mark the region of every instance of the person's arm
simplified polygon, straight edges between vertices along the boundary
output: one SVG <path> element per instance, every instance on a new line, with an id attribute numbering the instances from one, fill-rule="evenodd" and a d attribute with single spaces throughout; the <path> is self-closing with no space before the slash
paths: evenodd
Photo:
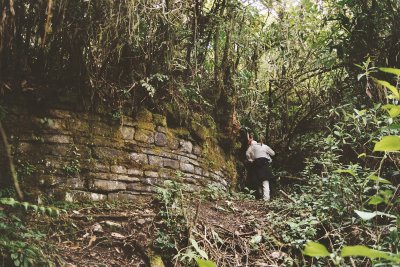
<path id="1" fill-rule="evenodd" d="M 250 145 L 247 150 L 246 152 L 246 156 L 247 160 L 252 161 L 253 161 L 252 156 L 252 146 Z"/>
<path id="2" fill-rule="evenodd" d="M 274 156 L 275 154 L 275 153 L 270 147 L 266 145 L 266 151 L 269 155 Z"/>

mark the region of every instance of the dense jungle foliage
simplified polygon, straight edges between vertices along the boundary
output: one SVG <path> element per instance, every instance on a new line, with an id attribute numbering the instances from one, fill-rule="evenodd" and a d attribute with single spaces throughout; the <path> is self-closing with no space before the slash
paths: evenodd
<path id="1" fill-rule="evenodd" d="M 181 125 L 196 131 L 196 123 L 214 128 L 219 142 L 228 154 L 237 154 L 239 174 L 243 172 L 242 157 L 239 141 L 240 128 L 267 136 L 267 142 L 278 153 L 273 165 L 276 176 L 295 178 L 293 182 L 280 184 L 290 202 L 279 198 L 270 207 L 289 211 L 289 218 L 272 211 L 269 215 L 272 227 L 280 230 L 278 239 L 286 245 L 279 248 L 287 253 L 279 264 L 286 266 L 394 266 L 399 263 L 400 241 L 398 231 L 399 224 L 400 138 L 399 116 L 400 50 L 400 2 L 396 0 L 188 0 L 33 0 L 29 1 L 1 0 L 0 6 L 0 118 L 7 115 L 6 106 L 11 103 L 25 103 L 33 107 L 65 106 L 108 114 L 112 118 L 134 114 L 142 107 L 167 116 L 169 125 Z M 0 198 L 0 260 L 0 266 L 13 262 L 15 266 L 52 265 L 51 260 L 43 256 L 42 234 L 27 229 L 20 217 L 24 216 L 21 207 L 33 212 L 39 208 L 46 214 L 46 208 L 7 198 Z M 183 201 L 175 187 L 161 194 L 167 223 L 163 235 L 169 237 L 171 247 L 158 248 L 169 256 L 178 255 L 174 260 L 182 258 L 180 251 L 189 246 L 192 253 L 180 263 L 194 265 L 196 257 L 198 266 L 213 266 L 211 260 L 230 267 L 231 262 L 207 257 L 207 242 L 174 242 L 190 229 L 181 222 L 184 209 L 176 211 L 176 201 Z M 1 190 L 0 197 L 15 197 L 6 190 Z M 59 213 L 58 209 L 49 208 L 48 214 Z M 244 189 L 240 179 L 236 189 Z M 218 198 L 223 194 L 213 189 Z M 22 229 L 19 235 L 15 229 Z"/>

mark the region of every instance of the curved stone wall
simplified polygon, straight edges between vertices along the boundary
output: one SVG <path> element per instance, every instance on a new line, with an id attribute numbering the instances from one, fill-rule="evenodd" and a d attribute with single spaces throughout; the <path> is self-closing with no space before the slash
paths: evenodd
<path id="1" fill-rule="evenodd" d="M 16 107 L 10 109 L 4 123 L 10 138 L 20 178 L 31 188 L 37 188 L 37 192 L 32 192 L 32 196 L 45 192 L 51 196 L 64 198 L 72 201 L 82 199 L 101 200 L 132 199 L 149 195 L 155 192 L 157 186 L 163 186 L 164 180 L 170 179 L 179 181 L 188 185 L 188 190 L 196 190 L 211 183 L 216 183 L 225 188 L 229 187 L 229 182 L 234 175 L 234 167 L 225 161 L 222 151 L 209 137 L 202 142 L 194 142 L 187 130 L 167 128 L 165 117 L 142 110 L 135 119 L 122 116 L 114 120 L 104 115 L 74 112 L 69 110 L 51 109 L 36 115 Z"/>

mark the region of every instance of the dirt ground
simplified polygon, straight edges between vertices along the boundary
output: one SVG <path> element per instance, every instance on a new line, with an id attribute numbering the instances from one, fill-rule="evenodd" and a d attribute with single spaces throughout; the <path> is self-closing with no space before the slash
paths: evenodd
<path id="1" fill-rule="evenodd" d="M 157 232 L 165 223 L 165 219 L 160 214 L 160 204 L 153 200 L 142 203 L 98 203 L 92 206 L 68 209 L 67 213 L 57 218 L 41 223 L 47 232 L 47 242 L 52 245 L 57 253 L 58 262 L 62 265 L 71 267 L 76 266 L 160 266 L 155 263 L 154 259 L 158 253 L 153 250 Z M 187 204 L 186 217 L 191 238 L 196 240 L 199 247 L 203 250 L 220 266 L 277 266 L 282 253 L 275 249 L 280 246 L 279 241 L 272 234 L 267 242 L 260 242 L 265 236 L 265 232 L 274 233 L 265 217 L 272 208 L 266 202 L 254 200 L 221 200 L 215 201 L 196 200 Z M 165 266 L 185 266 L 174 261 L 165 262 L 165 255 L 160 255 L 164 260 Z"/>

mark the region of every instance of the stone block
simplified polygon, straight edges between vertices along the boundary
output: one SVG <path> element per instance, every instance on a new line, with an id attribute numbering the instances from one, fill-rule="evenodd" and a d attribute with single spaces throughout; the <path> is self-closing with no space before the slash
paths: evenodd
<path id="1" fill-rule="evenodd" d="M 148 156 L 146 154 L 142 154 L 134 152 L 133 152 L 129 154 L 129 160 L 135 165 L 140 164 L 138 165 L 149 164 L 148 160 Z"/>
<path id="2" fill-rule="evenodd" d="M 120 128 L 121 134 L 123 139 L 128 140 L 132 140 L 134 139 L 135 129 L 134 127 L 121 126 Z"/>
<path id="3" fill-rule="evenodd" d="M 168 147 L 172 150 L 177 150 L 179 147 L 179 140 L 177 139 L 172 138 L 168 138 Z"/>
<path id="4" fill-rule="evenodd" d="M 185 153 L 190 153 L 188 154 L 192 153 L 193 145 L 190 141 L 188 141 L 181 139 L 179 142 L 179 150 Z"/>
<path id="5" fill-rule="evenodd" d="M 163 167 L 164 166 L 163 164 L 164 158 L 156 156 L 149 155 L 148 157 L 149 159 L 149 164 L 153 166 Z"/>
<path id="6" fill-rule="evenodd" d="M 113 173 L 122 174 L 126 174 L 127 172 L 127 168 L 123 166 L 119 165 L 112 165 L 111 168 L 111 172 Z"/>
<path id="7" fill-rule="evenodd" d="M 156 192 L 156 188 L 153 186 L 149 185 L 145 185 L 138 183 L 129 183 L 131 184 L 127 184 L 127 190 L 137 192 L 141 192 L 154 193 Z"/>
<path id="8" fill-rule="evenodd" d="M 137 141 L 149 144 L 153 144 L 154 142 L 154 136 L 153 132 L 147 130 L 139 129 L 135 132 L 134 139 Z"/>
<path id="9" fill-rule="evenodd" d="M 200 146 L 196 145 L 194 146 L 193 147 L 193 154 L 197 156 L 200 156 L 202 154 L 202 150 Z"/>
<path id="10" fill-rule="evenodd" d="M 107 195 L 103 194 L 75 190 L 71 190 L 67 192 L 66 191 L 65 200 L 65 201 L 72 202 L 77 202 L 90 200 L 91 201 L 102 201 L 107 199 Z"/>
<path id="11" fill-rule="evenodd" d="M 180 169 L 184 172 L 194 173 L 194 166 L 192 164 L 186 163 L 181 162 L 180 165 Z"/>
<path id="12" fill-rule="evenodd" d="M 109 172 L 110 170 L 110 169 L 109 165 L 105 165 L 101 163 L 98 162 L 94 162 L 91 168 L 94 172 Z"/>
<path id="13" fill-rule="evenodd" d="M 139 194 L 135 194 L 131 192 L 127 191 L 122 191 L 114 193 L 109 193 L 108 196 L 108 200 L 117 200 L 121 201 L 132 200 L 139 200 L 143 197 Z"/>
<path id="14" fill-rule="evenodd" d="M 164 133 L 160 133 L 158 131 L 155 135 L 155 144 L 158 146 L 166 146 L 168 142 L 167 137 Z"/>
<path id="15" fill-rule="evenodd" d="M 89 176 L 95 179 L 107 180 L 114 181 L 135 182 L 139 181 L 139 178 L 135 177 L 131 177 L 126 175 L 121 174 L 109 173 L 90 173 Z"/>
<path id="16" fill-rule="evenodd" d="M 65 185 L 67 188 L 74 189 L 78 189 L 82 190 L 85 189 L 85 183 L 82 179 L 78 178 L 69 178 L 68 180 L 67 178 Z"/>
<path id="17" fill-rule="evenodd" d="M 171 179 L 176 176 L 176 172 L 175 170 L 167 169 L 160 169 L 158 173 L 160 178 L 167 179 Z"/>
<path id="18" fill-rule="evenodd" d="M 73 139 L 71 136 L 65 135 L 42 135 L 44 142 L 49 143 L 67 144 L 73 143 Z"/>
<path id="19" fill-rule="evenodd" d="M 49 115 L 54 118 L 58 118 L 62 119 L 71 118 L 72 116 L 72 112 L 67 110 L 55 109 L 51 109 L 53 110 L 49 110 Z"/>
<path id="20" fill-rule="evenodd" d="M 90 189 L 95 190 L 109 192 L 121 190 L 126 190 L 127 186 L 127 184 L 123 182 L 118 181 L 100 180 L 94 180 L 91 185 L 90 188 Z"/>
<path id="21" fill-rule="evenodd" d="M 201 167 L 196 167 L 195 165 L 194 169 L 194 173 L 198 175 L 202 175 L 203 173 L 203 171 Z"/>
<path id="22" fill-rule="evenodd" d="M 127 174 L 130 175 L 136 176 L 140 177 L 143 176 L 143 170 L 135 169 L 134 169 L 130 168 L 132 169 L 127 169 Z"/>
<path id="23" fill-rule="evenodd" d="M 171 169 L 178 170 L 180 167 L 179 162 L 178 160 L 164 159 L 163 166 L 169 168 L 173 168 Z"/>
<path id="24" fill-rule="evenodd" d="M 117 161 L 119 162 L 128 160 L 128 154 L 120 150 L 112 148 L 106 147 L 97 147 L 93 148 L 93 156 L 98 159 L 103 159 Z"/>
<path id="25" fill-rule="evenodd" d="M 150 171 L 145 171 L 144 174 L 145 176 L 155 178 L 159 177 L 159 176 L 158 172 Z"/>
<path id="26" fill-rule="evenodd" d="M 89 125 L 87 121 L 83 121 L 78 119 L 70 119 L 67 124 L 67 126 L 70 130 L 75 132 L 79 132 L 85 136 L 89 136 L 91 132 L 90 129 Z"/>

